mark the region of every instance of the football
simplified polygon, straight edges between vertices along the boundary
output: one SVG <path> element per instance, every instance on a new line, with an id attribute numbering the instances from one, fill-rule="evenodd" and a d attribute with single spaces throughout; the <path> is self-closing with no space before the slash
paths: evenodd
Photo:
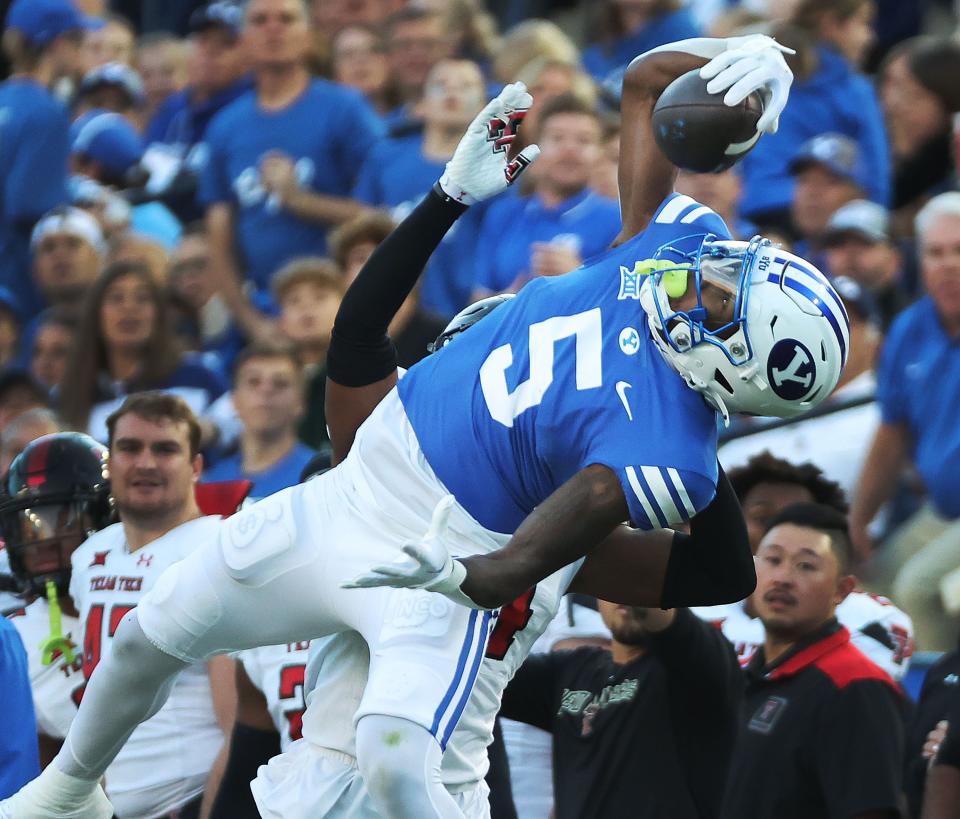
<path id="1" fill-rule="evenodd" d="M 695 69 L 674 80 L 662 93 L 654 108 L 652 120 L 656 142 L 667 158 L 679 168 L 695 172 L 719 172 L 729 168 L 749 152 L 756 145 L 760 135 L 755 128 L 763 110 L 762 98 L 758 92 L 753 92 L 737 106 L 726 106 L 723 101 L 724 92 L 711 94 L 706 91 L 707 82 L 699 77 L 699 70 Z"/>

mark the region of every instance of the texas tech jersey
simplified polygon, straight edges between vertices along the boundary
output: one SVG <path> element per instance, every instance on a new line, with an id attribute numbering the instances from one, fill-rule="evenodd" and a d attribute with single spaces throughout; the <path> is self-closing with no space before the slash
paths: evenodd
<path id="1" fill-rule="evenodd" d="M 914 647 L 913 626 L 909 616 L 885 598 L 857 590 L 849 594 L 836 610 L 837 620 L 850 631 L 852 643 L 864 654 L 896 680 L 902 679 L 907 672 Z M 719 606 L 692 608 L 696 615 L 718 627 L 735 648 L 741 665 L 746 666 L 755 653 L 764 643 L 765 633 L 761 621 L 747 613 L 745 601 Z"/>
<path id="2" fill-rule="evenodd" d="M 688 519 L 714 496 L 716 480 L 716 413 L 669 365 L 654 344 L 640 300 L 642 277 L 635 264 L 652 258 L 665 243 L 683 252 L 697 251 L 706 234 L 725 240 L 731 236 L 716 213 L 685 196 L 674 194 L 665 200 L 644 232 L 567 275 L 534 279 L 518 295 L 412 368 L 396 387 L 425 458 L 441 482 L 483 527 L 510 534 L 529 513 L 564 482 L 589 465 L 605 465 L 618 475 L 634 525 L 644 530 L 667 527 Z"/>
<path id="3" fill-rule="evenodd" d="M 268 710 L 281 738 L 281 749 L 286 750 L 290 743 L 301 738 L 303 715 L 305 709 L 304 686 L 305 671 L 310 641 L 250 649 L 242 652 L 237 656 L 251 681 L 263 694 L 267 702 Z"/>
<path id="4" fill-rule="evenodd" d="M 63 654 L 56 654 L 51 665 L 42 665 L 40 643 L 50 635 L 49 604 L 45 598 L 39 598 L 24 608 L 12 613 L 9 617 L 19 633 L 27 653 L 29 675 L 39 733 L 58 740 L 64 738 L 75 716 L 84 685 L 82 670 L 81 634 L 80 619 L 61 613 L 62 632 L 73 644 L 76 659 L 69 664 Z"/>
<path id="5" fill-rule="evenodd" d="M 137 727 L 106 772 L 106 789 L 118 816 L 128 819 L 145 819 L 171 812 L 202 793 L 212 764 L 223 743 L 223 734 L 215 717 L 206 663 L 199 663 L 184 670 L 176 680 L 169 698 L 158 713 Z M 73 553 L 70 592 L 78 608 L 83 626 L 83 675 L 88 679 L 112 645 L 112 639 L 124 615 L 132 609 L 169 566 L 219 534 L 220 518 L 211 516 L 189 521 L 136 552 L 128 553 L 122 524 L 114 524 L 92 535 Z"/>

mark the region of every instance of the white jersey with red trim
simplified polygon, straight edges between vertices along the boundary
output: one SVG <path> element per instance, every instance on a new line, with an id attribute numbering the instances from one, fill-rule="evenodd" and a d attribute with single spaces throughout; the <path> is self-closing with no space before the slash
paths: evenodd
<path id="1" fill-rule="evenodd" d="M 305 708 L 304 679 L 310 641 L 256 648 L 239 652 L 238 657 L 251 681 L 263 694 L 266 700 L 269 713 L 280 735 L 281 749 L 285 751 L 291 743 L 301 738 L 303 715 Z"/>
<path id="2" fill-rule="evenodd" d="M 207 663 L 198 663 L 185 669 L 177 678 L 169 698 L 158 713 L 138 726 L 105 773 L 106 791 L 120 819 L 149 819 L 172 812 L 202 794 L 213 762 L 225 739 L 214 713 Z M 189 521 L 135 552 L 128 552 L 122 524 L 115 524 L 90 536 L 73 554 L 70 591 L 78 609 L 83 627 L 83 673 L 87 679 L 112 645 L 112 639 L 123 616 L 134 607 L 168 567 L 219 534 L 220 517 L 211 516 Z"/>
<path id="3" fill-rule="evenodd" d="M 61 626 L 64 636 L 70 640 L 74 648 L 75 658 L 72 663 L 68 662 L 63 654 L 57 653 L 49 665 L 42 664 L 41 643 L 50 635 L 49 604 L 45 598 L 39 598 L 23 608 L 10 614 L 9 618 L 19 633 L 25 648 L 28 660 L 28 669 L 36 716 L 38 732 L 55 739 L 64 739 L 75 716 L 84 684 L 82 669 L 82 632 L 80 619 L 61 613 Z"/>
<path id="4" fill-rule="evenodd" d="M 896 680 L 901 680 L 907 672 L 914 648 L 913 625 L 910 617 L 886 598 L 857 590 L 848 595 L 836 610 L 837 619 L 851 633 L 851 642 L 864 654 Z M 763 645 L 765 634 L 763 626 L 759 619 L 751 616 L 746 612 L 745 600 L 737 603 L 707 607 L 696 607 L 691 609 L 698 617 L 717 626 L 733 645 L 742 666 L 746 666 L 757 650 Z"/>

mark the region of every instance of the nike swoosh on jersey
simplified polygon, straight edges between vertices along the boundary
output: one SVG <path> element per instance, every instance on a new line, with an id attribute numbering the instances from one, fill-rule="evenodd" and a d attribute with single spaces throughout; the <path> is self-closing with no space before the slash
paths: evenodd
<path id="1" fill-rule="evenodd" d="M 632 411 L 625 393 L 626 389 L 632 388 L 632 385 L 624 381 L 618 381 L 615 386 L 618 395 L 625 409 L 629 419 L 631 422 L 633 419 Z"/>

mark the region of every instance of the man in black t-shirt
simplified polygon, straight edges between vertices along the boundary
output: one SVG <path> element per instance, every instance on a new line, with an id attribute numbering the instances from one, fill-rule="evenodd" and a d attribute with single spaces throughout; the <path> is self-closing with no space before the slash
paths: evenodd
<path id="1" fill-rule="evenodd" d="M 687 608 L 664 610 L 622 606 L 600 601 L 600 612 L 613 637 L 610 650 L 590 647 L 530 656 L 505 691 L 500 715 L 553 732 L 555 819 L 696 819 L 717 816 L 734 739 L 743 680 L 732 648 L 717 630 L 695 617 Z"/>
<path id="2" fill-rule="evenodd" d="M 751 601 L 765 629 L 765 641 L 746 668 L 748 686 L 721 819 L 894 819 L 900 816 L 901 764 L 904 743 L 903 696 L 888 675 L 851 644 L 849 632 L 836 621 L 835 609 L 856 585 L 849 568 L 852 553 L 844 515 L 827 506 L 805 503 L 787 507 L 773 520 L 756 553 L 758 585 Z"/>

